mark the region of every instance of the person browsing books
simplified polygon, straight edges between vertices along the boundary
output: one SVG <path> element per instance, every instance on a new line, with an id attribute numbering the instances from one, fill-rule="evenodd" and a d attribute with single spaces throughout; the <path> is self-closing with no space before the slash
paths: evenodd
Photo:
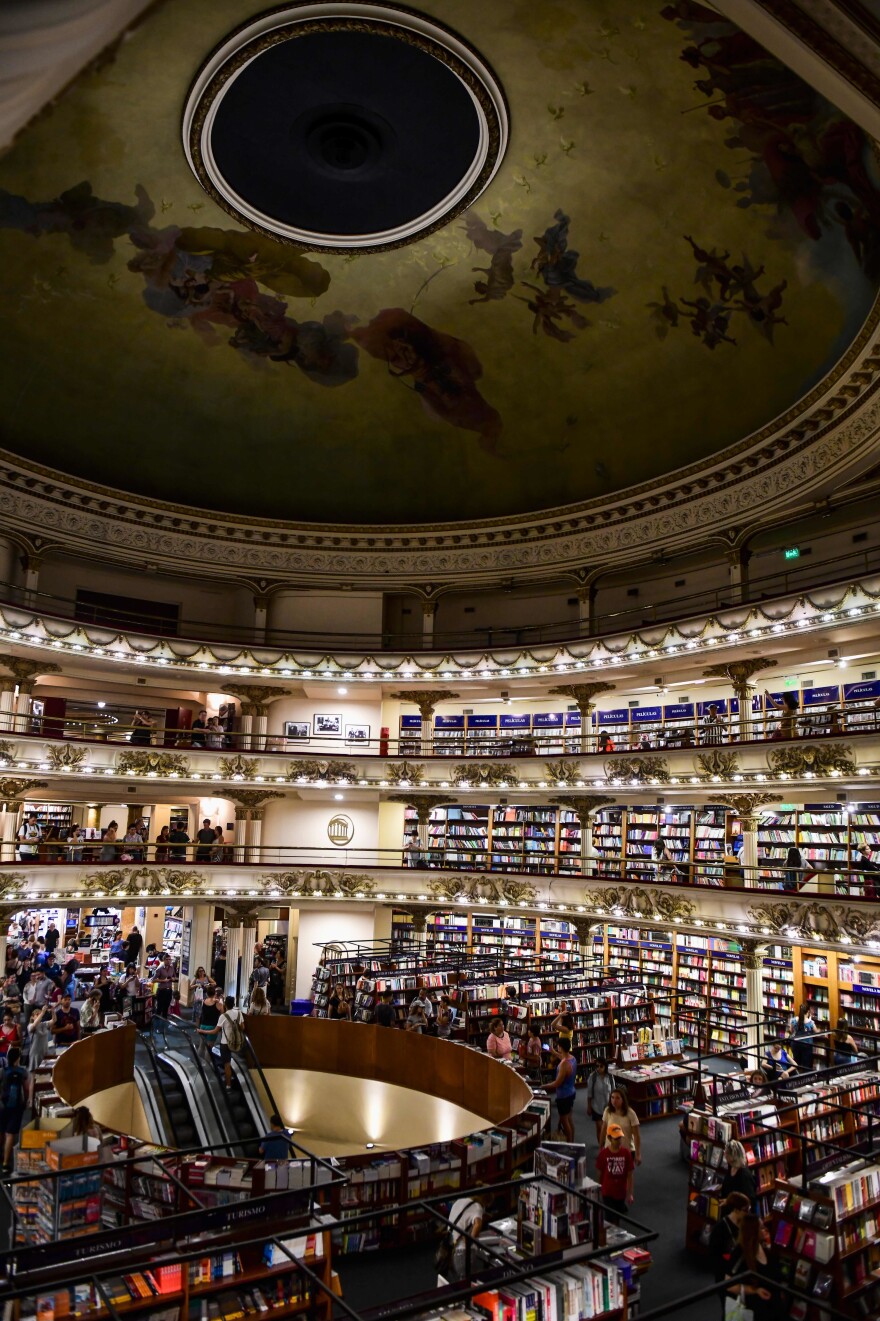
<path id="1" fill-rule="evenodd" d="M 259 1154 L 263 1159 L 275 1161 L 288 1159 L 292 1157 L 291 1141 L 284 1127 L 281 1117 L 274 1113 L 270 1118 L 270 1132 L 262 1138 L 259 1147 Z"/>
<path id="2" fill-rule="evenodd" d="M 789 1031 L 791 1038 L 791 1048 L 795 1061 L 799 1068 L 806 1070 L 812 1070 L 814 1066 L 814 1047 L 812 1038 L 816 1031 L 816 1025 L 809 1005 L 804 1003 L 799 1006 L 798 1015 L 792 1015 L 789 1021 Z"/>
<path id="3" fill-rule="evenodd" d="M 600 1188 L 603 1202 L 609 1209 L 625 1216 L 634 1199 L 633 1184 L 634 1156 L 631 1150 L 623 1144 L 624 1134 L 620 1125 L 611 1122 L 608 1126 L 607 1135 L 608 1145 L 600 1148 L 595 1162 L 600 1174 Z"/>
<path id="4" fill-rule="evenodd" d="M 587 1109 L 590 1116 L 595 1123 L 597 1142 L 601 1146 L 601 1136 L 604 1114 L 609 1105 L 613 1082 L 608 1069 L 608 1061 L 604 1058 L 600 1058 L 588 1079 L 586 1091 Z"/>
<path id="5" fill-rule="evenodd" d="M 795 1061 L 789 1053 L 787 1048 L 781 1041 L 777 1040 L 769 1045 L 764 1056 L 763 1070 L 772 1081 L 777 1081 L 788 1077 L 797 1072 L 797 1066 Z"/>
<path id="6" fill-rule="evenodd" d="M 610 1094 L 608 1105 L 602 1117 L 602 1129 L 600 1135 L 600 1145 L 608 1146 L 608 1129 L 612 1123 L 620 1127 L 623 1133 L 624 1143 L 632 1152 L 636 1166 L 641 1164 L 641 1139 L 639 1118 L 629 1104 L 626 1092 L 622 1087 L 613 1087 Z"/>
<path id="7" fill-rule="evenodd" d="M 512 1056 L 513 1050 L 511 1039 L 504 1026 L 503 1020 L 499 1017 L 492 1021 L 490 1032 L 487 1039 L 486 1048 L 488 1054 L 494 1058 L 502 1060 L 507 1060 Z"/>
<path id="8" fill-rule="evenodd" d="M 732 1297 L 741 1297 L 750 1310 L 755 1321 L 776 1321 L 781 1301 L 776 1286 L 779 1280 L 779 1262 L 770 1252 L 770 1240 L 768 1231 L 759 1217 L 751 1212 L 744 1216 L 740 1226 L 737 1244 L 731 1259 L 729 1276 L 750 1272 L 762 1278 L 760 1284 L 751 1283 L 734 1287 L 728 1294 Z"/>
<path id="9" fill-rule="evenodd" d="M 720 1192 L 722 1199 L 726 1199 L 734 1192 L 740 1193 L 748 1198 L 750 1207 L 754 1206 L 757 1194 L 755 1178 L 752 1172 L 748 1169 L 746 1153 L 742 1144 L 735 1140 L 729 1140 L 725 1146 L 723 1155 L 728 1167 L 728 1171 L 722 1180 Z"/>
<path id="10" fill-rule="evenodd" d="M 576 1063 L 571 1054 L 570 1044 L 562 1037 L 558 1042 L 555 1053 L 559 1061 L 555 1079 L 544 1087 L 547 1092 L 555 1092 L 560 1126 L 565 1142 L 574 1143 L 575 1137 L 572 1113 L 575 1097 Z"/>
<path id="11" fill-rule="evenodd" d="M 740 1228 L 745 1217 L 751 1210 L 751 1203 L 745 1194 L 733 1191 L 722 1204 L 718 1220 L 712 1227 L 709 1237 L 708 1248 L 716 1282 L 721 1282 L 730 1272 L 730 1267 L 737 1245 Z M 722 1316 L 724 1308 L 722 1298 Z"/>

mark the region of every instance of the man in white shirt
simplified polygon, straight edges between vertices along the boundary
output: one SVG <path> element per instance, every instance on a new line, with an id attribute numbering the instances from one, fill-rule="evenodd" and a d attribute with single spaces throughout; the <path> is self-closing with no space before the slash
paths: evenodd
<path id="1" fill-rule="evenodd" d="M 425 1016 L 426 1020 L 430 1020 L 434 1013 L 434 1005 L 427 990 L 420 990 L 412 1001 L 409 1007 L 410 1013 L 414 1007 L 419 1006 L 422 1010 Z"/>
<path id="2" fill-rule="evenodd" d="M 450 1273 L 453 1281 L 464 1279 L 467 1267 L 467 1240 L 464 1235 L 468 1234 L 473 1237 L 478 1237 L 483 1227 L 484 1207 L 478 1198 L 464 1196 L 452 1203 L 448 1217 L 449 1230 L 452 1240 L 452 1258 Z"/>
<path id="3" fill-rule="evenodd" d="M 19 860 L 23 863 L 28 862 L 37 862 L 38 848 L 42 833 L 39 827 L 36 813 L 30 812 L 18 830 L 16 838 L 17 840 Z"/>
<path id="4" fill-rule="evenodd" d="M 236 1007 L 233 996 L 227 996 L 225 1000 L 225 1011 L 220 1017 L 212 1036 L 220 1035 L 220 1054 L 223 1065 L 227 1092 L 232 1091 L 232 1068 L 231 1063 L 233 1051 L 239 1050 L 244 1039 L 244 1017 L 241 1010 Z"/>
<path id="5" fill-rule="evenodd" d="M 701 718 L 701 741 L 702 745 L 719 744 L 723 743 L 724 720 L 718 711 L 717 704 L 711 703 L 707 714 Z"/>
<path id="6" fill-rule="evenodd" d="M 54 985 L 42 970 L 37 970 L 31 974 L 31 979 L 24 989 L 23 998 L 29 1017 L 38 1009 L 48 1003 L 50 995 L 54 989 Z"/>

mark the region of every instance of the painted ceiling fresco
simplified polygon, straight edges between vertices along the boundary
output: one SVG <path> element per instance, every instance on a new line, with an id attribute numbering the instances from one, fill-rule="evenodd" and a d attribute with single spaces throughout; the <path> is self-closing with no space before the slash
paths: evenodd
<path id="1" fill-rule="evenodd" d="M 492 62 L 510 101 L 512 140 L 499 176 L 471 210 L 431 237 L 397 251 L 352 257 L 303 253 L 241 229 L 201 191 L 186 166 L 179 139 L 180 109 L 194 70 L 226 32 L 258 10 L 238 0 L 189 0 L 160 7 L 109 60 L 28 129 L 0 163 L 2 330 L 0 444 L 34 460 L 110 486 L 204 508 L 290 520 L 388 524 L 502 516 L 599 497 L 706 458 L 757 430 L 793 404 L 830 370 L 870 314 L 880 276 L 880 186 L 865 135 L 743 34 L 700 5 L 590 0 L 435 0 L 422 8 L 465 35 Z"/>

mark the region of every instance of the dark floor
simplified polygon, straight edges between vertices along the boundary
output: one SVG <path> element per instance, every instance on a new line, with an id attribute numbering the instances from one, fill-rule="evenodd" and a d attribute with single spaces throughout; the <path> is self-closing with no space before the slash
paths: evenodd
<path id="1" fill-rule="evenodd" d="M 679 1157 L 678 1116 L 642 1125 L 642 1164 L 636 1172 L 633 1217 L 641 1224 L 658 1232 L 659 1237 L 649 1246 L 655 1263 L 643 1279 L 641 1308 L 644 1312 L 711 1283 L 711 1275 L 702 1261 L 684 1250 L 688 1167 Z M 432 1248 L 419 1247 L 389 1254 L 346 1255 L 333 1262 L 339 1271 L 345 1301 L 355 1309 L 371 1308 L 432 1289 L 436 1279 Z M 593 1122 L 587 1119 L 583 1093 L 579 1093 L 575 1112 L 575 1140 L 586 1143 L 591 1163 L 598 1149 Z M 689 1309 L 678 1308 L 670 1315 L 677 1321 L 705 1321 L 716 1314 L 714 1305 L 705 1301 Z"/>

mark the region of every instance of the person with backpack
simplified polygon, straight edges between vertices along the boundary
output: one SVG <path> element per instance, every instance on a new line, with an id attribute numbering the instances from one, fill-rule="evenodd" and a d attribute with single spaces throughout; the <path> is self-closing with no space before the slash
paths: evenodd
<path id="1" fill-rule="evenodd" d="M 27 1072 L 21 1065 L 21 1052 L 18 1046 L 12 1046 L 7 1053 L 7 1063 L 0 1082 L 0 1131 L 3 1135 L 3 1173 L 8 1174 L 12 1168 L 12 1154 L 14 1145 L 20 1131 L 26 1106 Z"/>
<path id="2" fill-rule="evenodd" d="M 225 1012 L 221 1014 L 216 1027 L 211 1035 L 220 1037 L 220 1055 L 224 1070 L 226 1090 L 232 1091 L 232 1055 L 240 1053 L 244 1046 L 243 1015 L 241 1010 L 236 1007 L 234 997 L 228 995 L 225 1000 Z"/>

